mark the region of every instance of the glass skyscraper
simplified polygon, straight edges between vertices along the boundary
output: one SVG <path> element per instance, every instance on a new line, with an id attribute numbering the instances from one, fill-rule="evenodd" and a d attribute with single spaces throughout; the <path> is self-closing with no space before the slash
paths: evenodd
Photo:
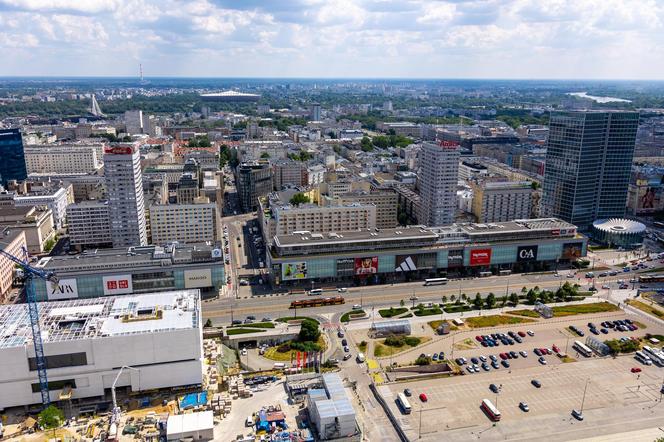
<path id="1" fill-rule="evenodd" d="M 6 187 L 8 180 L 25 180 L 27 176 L 22 137 L 19 129 L 0 129 L 0 183 Z"/>
<path id="2" fill-rule="evenodd" d="M 579 230 L 588 231 L 596 218 L 624 217 L 632 162 L 639 119 L 638 112 L 608 111 L 584 111 L 580 112 L 555 112 L 551 113 L 546 159 L 542 206 L 544 214 L 560 218 L 578 226 Z"/>

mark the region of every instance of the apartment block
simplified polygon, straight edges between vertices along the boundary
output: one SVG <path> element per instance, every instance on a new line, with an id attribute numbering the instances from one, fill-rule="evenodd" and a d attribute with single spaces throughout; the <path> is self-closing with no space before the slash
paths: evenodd
<path id="1" fill-rule="evenodd" d="M 473 190 L 472 212 L 480 223 L 504 222 L 519 219 L 526 219 L 530 218 L 532 206 L 532 196 L 533 190 L 531 182 L 525 181 L 516 182 L 508 181 L 471 181 L 470 184 Z"/>
<path id="2" fill-rule="evenodd" d="M 153 244 L 160 245 L 175 241 L 182 243 L 190 243 L 215 242 L 220 240 L 220 215 L 216 204 L 212 203 L 194 204 L 151 205 L 150 210 L 150 225 Z"/>
<path id="3" fill-rule="evenodd" d="M 107 246 L 112 243 L 109 218 L 109 206 L 107 201 L 85 201 L 78 203 L 67 206 L 67 214 L 68 224 L 67 228 L 71 245 L 78 247 L 86 247 Z"/>

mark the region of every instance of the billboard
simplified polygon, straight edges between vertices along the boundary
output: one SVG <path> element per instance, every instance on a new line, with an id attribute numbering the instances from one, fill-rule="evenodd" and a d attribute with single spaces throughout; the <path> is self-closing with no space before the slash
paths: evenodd
<path id="1" fill-rule="evenodd" d="M 56 300 L 72 299 L 78 297 L 77 283 L 77 279 L 60 279 L 56 285 L 49 281 L 46 282 L 46 287 L 48 292 L 47 295 L 49 301 Z"/>
<path id="2" fill-rule="evenodd" d="M 396 265 L 395 272 L 402 272 L 413 271 L 417 270 L 418 255 L 397 255 L 395 261 L 396 261 Z"/>
<path id="3" fill-rule="evenodd" d="M 637 213 L 649 213 L 661 210 L 662 206 L 662 187 L 644 186 L 640 186 L 638 190 L 636 205 L 636 209 Z"/>
<path id="4" fill-rule="evenodd" d="M 105 155 L 106 154 L 121 155 L 129 155 L 133 154 L 134 150 L 133 146 L 107 146 L 104 150 Z"/>
<path id="5" fill-rule="evenodd" d="M 194 288 L 211 287 L 212 285 L 211 269 L 207 269 L 187 270 L 184 271 L 184 288 Z"/>
<path id="6" fill-rule="evenodd" d="M 296 263 L 286 263 L 282 264 L 282 280 L 306 279 L 308 274 L 307 262 L 298 262 Z"/>
<path id="7" fill-rule="evenodd" d="M 354 269 L 355 275 L 362 275 L 377 274 L 378 270 L 378 257 L 366 257 L 362 258 L 355 258 Z"/>
<path id="8" fill-rule="evenodd" d="M 115 295 L 128 294 L 132 293 L 133 289 L 132 284 L 132 278 L 131 274 L 127 274 L 123 275 L 103 276 L 103 289 L 104 295 Z"/>
<path id="9" fill-rule="evenodd" d="M 464 249 L 455 249 L 453 250 L 449 250 L 448 255 L 448 267 L 452 268 L 455 267 L 459 267 L 463 266 L 464 254 Z"/>
<path id="10" fill-rule="evenodd" d="M 528 246 L 522 246 L 518 247 L 517 252 L 517 262 L 537 261 L 538 247 L 537 245 L 530 245 Z"/>
<path id="11" fill-rule="evenodd" d="M 582 256 L 582 248 L 583 244 L 580 242 L 576 242 L 572 243 L 564 243 L 563 245 L 561 259 L 576 259 Z"/>
<path id="12" fill-rule="evenodd" d="M 476 249 L 470 250 L 470 266 L 489 265 L 491 260 L 492 249 L 488 248 L 486 249 Z"/>

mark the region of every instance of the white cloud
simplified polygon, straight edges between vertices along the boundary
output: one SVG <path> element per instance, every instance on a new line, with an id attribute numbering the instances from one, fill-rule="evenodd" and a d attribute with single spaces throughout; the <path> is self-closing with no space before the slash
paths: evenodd
<path id="1" fill-rule="evenodd" d="M 135 72 L 137 59 L 153 75 L 164 75 L 389 76 L 417 75 L 422 77 L 471 76 L 508 77 L 583 77 L 614 78 L 629 77 L 658 78 L 664 69 L 664 2 L 656 0 L 298 0 L 286 1 L 242 0 L 0 0 L 0 51 L 11 51 L 12 63 L 0 66 L 0 75 L 34 74 L 121 75 Z M 110 63 L 90 63 L 86 60 L 98 57 L 101 47 Z M 22 62 L 37 57 L 40 64 Z"/>

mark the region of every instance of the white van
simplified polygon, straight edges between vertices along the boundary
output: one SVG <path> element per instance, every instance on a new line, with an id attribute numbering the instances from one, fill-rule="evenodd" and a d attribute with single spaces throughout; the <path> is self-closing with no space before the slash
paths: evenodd
<path id="1" fill-rule="evenodd" d="M 274 363 L 273 368 L 279 370 L 284 369 L 286 368 L 286 364 L 282 362 L 277 362 L 279 363 Z"/>
<path id="2" fill-rule="evenodd" d="M 245 422 L 245 426 L 248 427 L 253 427 L 254 423 L 254 419 L 252 415 L 249 415 L 246 420 Z"/>
<path id="3" fill-rule="evenodd" d="M 358 353 L 356 358 L 358 363 L 361 363 L 365 361 L 365 357 L 363 353 Z"/>

